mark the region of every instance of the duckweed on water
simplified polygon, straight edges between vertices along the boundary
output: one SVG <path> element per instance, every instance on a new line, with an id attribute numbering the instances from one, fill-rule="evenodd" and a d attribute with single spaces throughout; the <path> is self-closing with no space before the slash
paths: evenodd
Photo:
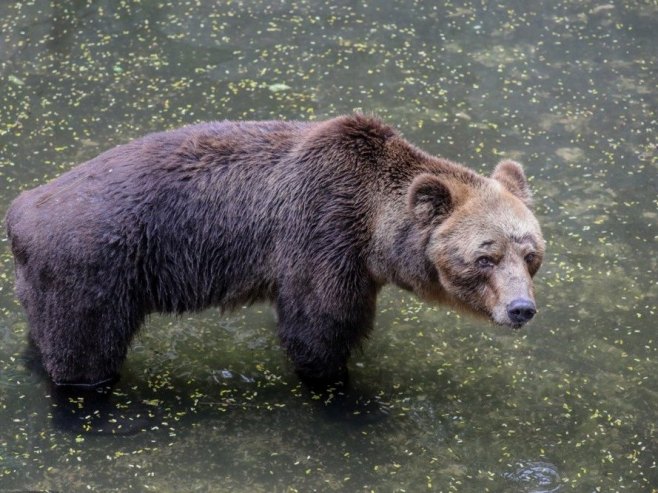
<path id="1" fill-rule="evenodd" d="M 154 316 L 135 341 L 118 385 L 102 404 L 94 396 L 61 398 L 48 385 L 25 351 L 26 322 L 13 294 L 13 267 L 5 240 L 0 252 L 0 490 L 131 490 L 182 491 L 222 489 L 232 491 L 650 491 L 658 485 L 656 424 L 658 404 L 656 322 L 658 307 L 658 176 L 656 60 L 658 9 L 652 1 L 459 2 L 395 1 L 365 3 L 298 1 L 281 3 L 253 2 L 33 0 L 2 2 L 0 10 L 0 215 L 17 194 L 108 148 L 145 133 L 206 119 L 319 119 L 359 109 L 376 112 L 425 149 L 487 171 L 503 156 L 523 160 L 535 190 L 535 206 L 548 242 L 548 256 L 536 285 L 540 312 L 530 328 L 516 334 L 427 305 L 391 288 L 381 295 L 376 330 L 362 352 L 352 358 L 352 375 L 363 401 L 377 404 L 384 416 L 339 416 L 328 411 L 333 397 L 310 395 L 300 387 L 277 343 L 272 311 L 260 305 L 225 316 L 213 311 L 177 318 Z"/>

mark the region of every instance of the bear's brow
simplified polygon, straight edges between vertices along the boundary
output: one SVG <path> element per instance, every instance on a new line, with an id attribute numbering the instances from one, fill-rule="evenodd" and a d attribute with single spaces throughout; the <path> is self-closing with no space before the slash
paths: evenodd
<path id="1" fill-rule="evenodd" d="M 530 243 L 533 247 L 537 247 L 536 246 L 534 239 L 533 239 L 531 234 L 526 234 L 522 236 L 514 236 L 516 235 L 511 236 L 512 241 L 513 241 L 520 244 L 525 243 Z"/>
<path id="2" fill-rule="evenodd" d="M 494 244 L 494 240 L 489 240 L 482 242 L 479 247 L 480 248 L 482 248 L 490 246 Z"/>

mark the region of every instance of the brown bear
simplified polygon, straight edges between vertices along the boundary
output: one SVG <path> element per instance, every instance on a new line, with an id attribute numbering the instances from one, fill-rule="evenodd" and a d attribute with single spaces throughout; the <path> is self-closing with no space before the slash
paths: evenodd
<path id="1" fill-rule="evenodd" d="M 57 384 L 97 384 L 117 376 L 134 333 L 149 313 L 194 311 L 217 305 L 224 309 L 259 301 L 272 301 L 277 309 L 280 339 L 302 380 L 314 384 L 345 380 L 347 357 L 372 328 L 377 294 L 382 286 L 391 282 L 428 300 L 447 303 L 510 327 L 520 327 L 536 314 L 532 280 L 542 261 L 544 241 L 537 221 L 529 209 L 530 191 L 520 164 L 503 160 L 489 179 L 448 160 L 425 154 L 375 117 L 356 114 L 319 122 L 225 122 L 204 123 L 150 135 L 109 150 L 44 185 L 22 193 L 11 205 L 5 220 L 15 260 L 17 294 L 27 313 L 31 338 L 40 351 L 45 368 Z"/>

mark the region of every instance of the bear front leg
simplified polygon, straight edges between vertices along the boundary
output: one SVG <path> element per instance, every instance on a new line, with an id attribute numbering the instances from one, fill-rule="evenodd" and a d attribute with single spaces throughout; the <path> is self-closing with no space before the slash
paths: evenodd
<path id="1" fill-rule="evenodd" d="M 296 326 L 292 324 L 280 324 L 280 328 L 282 344 L 287 352 L 301 381 L 310 388 L 320 390 L 333 385 L 346 385 L 348 380 L 347 361 L 350 355 L 350 348 L 345 341 L 338 337 L 333 341 L 329 341 L 319 334 L 312 334 L 313 329 L 318 330 L 337 332 L 336 327 L 330 327 L 326 322 L 316 319 Z"/>
<path id="2" fill-rule="evenodd" d="M 347 384 L 348 377 L 347 362 L 353 348 L 357 346 L 371 329 L 374 316 L 376 291 L 372 289 L 357 294 L 352 284 L 352 290 L 339 290 L 339 296 L 332 296 L 330 291 L 320 294 L 313 292 L 300 293 L 301 289 L 281 290 L 277 304 L 280 339 L 294 365 L 296 371 L 302 381 L 308 386 L 315 389 L 322 389 L 335 384 Z"/>

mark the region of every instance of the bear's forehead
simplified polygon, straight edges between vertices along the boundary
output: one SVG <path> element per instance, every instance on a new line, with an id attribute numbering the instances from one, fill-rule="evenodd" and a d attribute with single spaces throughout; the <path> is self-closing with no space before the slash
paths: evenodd
<path id="1" fill-rule="evenodd" d="M 492 187 L 484 193 L 477 194 L 456 210 L 451 225 L 447 226 L 454 231 L 459 231 L 460 242 L 467 239 L 469 249 L 477 249 L 483 244 L 499 246 L 512 243 L 519 244 L 528 243 L 539 249 L 543 249 L 543 241 L 539 225 L 535 217 L 521 201 L 510 193 L 499 187 Z"/>

